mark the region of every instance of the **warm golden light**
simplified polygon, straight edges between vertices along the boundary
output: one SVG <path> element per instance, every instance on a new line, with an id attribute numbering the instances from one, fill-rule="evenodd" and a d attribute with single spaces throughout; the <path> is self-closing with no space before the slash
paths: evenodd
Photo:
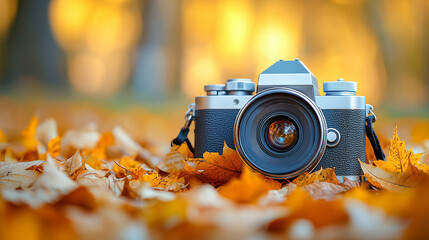
<path id="1" fill-rule="evenodd" d="M 182 77 L 183 81 L 181 86 L 185 93 L 189 96 L 204 95 L 204 85 L 211 84 L 219 84 L 224 82 L 220 75 L 221 71 L 219 67 L 219 63 L 211 56 L 206 54 L 202 54 L 198 50 L 194 50 L 184 54 L 187 56 L 184 60 L 184 69 Z"/>
<path id="2" fill-rule="evenodd" d="M 68 60 L 68 74 L 73 87 L 78 91 L 85 94 L 105 95 L 109 95 L 113 94 L 119 90 L 130 76 L 131 61 L 130 60 L 137 46 L 141 33 L 142 26 L 141 7 L 139 1 L 133 0 L 114 0 L 106 1 L 84 0 L 52 0 L 50 7 L 50 18 L 53 31 L 60 44 L 66 52 Z"/>
<path id="3" fill-rule="evenodd" d="M 5 34 L 8 30 L 15 17 L 18 3 L 17 0 L 0 0 L 0 37 L 4 36 Z"/>

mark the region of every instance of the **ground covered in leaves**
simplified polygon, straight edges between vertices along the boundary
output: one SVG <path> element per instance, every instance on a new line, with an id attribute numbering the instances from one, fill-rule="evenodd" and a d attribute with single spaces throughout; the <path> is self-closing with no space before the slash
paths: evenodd
<path id="1" fill-rule="evenodd" d="M 33 117 L 17 141 L 12 141 L 0 130 L 0 239 L 140 239 L 144 238 L 167 239 L 198 239 L 205 238 L 228 239 L 266 238 L 335 239 L 355 238 L 372 239 L 429 238 L 428 224 L 429 218 L 429 168 L 421 154 L 415 154 L 399 139 L 398 130 L 394 131 L 390 140 L 382 138 L 382 144 L 387 154 L 387 161 L 376 160 L 371 150 L 367 148 L 367 159 L 360 159 L 362 168 L 369 182 L 361 184 L 345 179 L 338 179 L 333 169 L 322 169 L 312 173 L 305 173 L 292 181 L 275 181 L 253 172 L 241 162 L 236 152 L 225 145 L 222 156 L 217 153 L 205 153 L 202 159 L 194 158 L 186 145 L 173 146 L 167 156 L 157 156 L 151 149 L 136 141 L 122 128 L 118 126 L 101 133 L 93 125 L 83 128 L 67 129 L 60 137 L 56 120 Z M 423 139 L 420 148 L 425 148 Z"/>

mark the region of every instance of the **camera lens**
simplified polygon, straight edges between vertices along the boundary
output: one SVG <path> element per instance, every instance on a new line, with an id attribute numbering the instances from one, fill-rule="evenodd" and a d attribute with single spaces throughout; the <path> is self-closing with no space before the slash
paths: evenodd
<path id="1" fill-rule="evenodd" d="M 254 170 L 262 174 L 273 178 L 286 179 L 295 177 L 305 171 L 312 171 L 320 161 L 326 148 L 327 130 L 327 126 L 325 118 L 321 110 L 312 99 L 303 93 L 295 89 L 283 87 L 276 87 L 260 92 L 249 100 L 241 109 L 238 114 L 234 126 L 234 141 L 236 149 L 243 161 Z"/>
<path id="2" fill-rule="evenodd" d="M 298 133 L 297 131 L 297 127 L 290 121 L 286 119 L 282 119 L 284 120 L 277 120 L 271 123 L 267 131 L 267 138 L 269 145 L 273 148 L 277 150 L 284 150 L 289 148 L 295 144 L 297 140 Z"/>

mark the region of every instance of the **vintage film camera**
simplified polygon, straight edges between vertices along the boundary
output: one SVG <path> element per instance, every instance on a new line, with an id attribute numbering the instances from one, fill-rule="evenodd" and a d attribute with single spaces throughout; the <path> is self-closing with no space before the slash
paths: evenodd
<path id="1" fill-rule="evenodd" d="M 226 84 L 206 85 L 204 89 L 208 95 L 195 97 L 195 105 L 191 107 L 186 126 L 181 129 L 189 131 L 190 122 L 195 119 L 195 157 L 202 157 L 204 152 L 217 152 L 222 153 L 224 142 L 230 147 L 235 148 L 244 162 L 254 170 L 268 177 L 279 179 L 289 179 L 297 176 L 305 171 L 310 171 L 322 168 L 335 168 L 336 176 L 345 176 L 352 180 L 358 180 L 362 173 L 358 159 L 365 160 L 365 135 L 366 129 L 374 148 L 379 147 L 378 141 L 372 127 L 375 120 L 375 115 L 370 115 L 373 106 L 366 104 L 365 96 L 356 96 L 357 83 L 342 80 L 323 83 L 324 96 L 320 96 L 316 78 L 299 59 L 293 61 L 278 61 L 260 74 L 256 94 L 252 95 L 255 89 L 255 84 L 249 79 L 229 79 Z"/>

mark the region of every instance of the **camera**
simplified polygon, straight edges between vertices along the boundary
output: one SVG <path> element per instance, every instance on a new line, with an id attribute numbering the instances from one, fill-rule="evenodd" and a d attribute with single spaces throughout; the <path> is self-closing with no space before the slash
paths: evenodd
<path id="1" fill-rule="evenodd" d="M 195 97 L 195 157 L 202 157 L 205 152 L 217 152 L 221 154 L 224 144 L 236 150 L 243 161 L 254 170 L 268 177 L 279 179 L 289 179 L 297 176 L 305 171 L 311 171 L 323 168 L 335 168 L 336 176 L 344 176 L 357 181 L 362 174 L 358 159 L 365 160 L 365 119 L 371 106 L 366 104 L 365 96 L 356 96 L 357 83 L 340 79 L 322 84 L 325 96 L 320 95 L 316 78 L 300 60 L 296 59 L 291 61 L 278 61 L 260 74 L 255 95 L 253 95 L 255 84 L 249 79 L 228 79 L 226 84 L 206 85 L 204 89 L 208 95 Z"/>

